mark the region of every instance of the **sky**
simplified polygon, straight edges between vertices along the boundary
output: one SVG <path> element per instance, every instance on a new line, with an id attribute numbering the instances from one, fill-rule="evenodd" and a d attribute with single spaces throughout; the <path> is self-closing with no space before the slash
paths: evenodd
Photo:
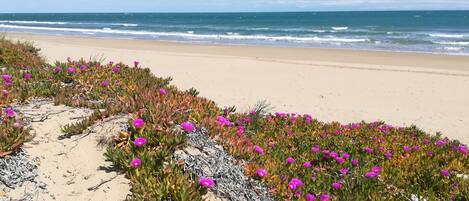
<path id="1" fill-rule="evenodd" d="M 313 11 L 372 10 L 469 10 L 469 0 L 0 0 L 0 13 L 41 12 L 253 12 L 257 11 L 261 12 L 278 11 Z"/>

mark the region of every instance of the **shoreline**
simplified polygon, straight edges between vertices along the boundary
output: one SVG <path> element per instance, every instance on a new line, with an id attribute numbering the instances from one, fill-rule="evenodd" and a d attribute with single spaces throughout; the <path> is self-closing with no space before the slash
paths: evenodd
<path id="1" fill-rule="evenodd" d="M 182 89 L 197 88 L 200 92 L 200 96 L 213 100 L 222 107 L 235 105 L 239 111 L 246 111 L 259 101 L 266 100 L 275 108 L 271 111 L 307 113 L 320 120 L 326 121 L 353 122 L 382 120 L 398 126 L 408 126 L 413 124 L 430 133 L 441 132 L 448 137 L 458 139 L 467 144 L 469 143 L 469 110 L 466 106 L 469 101 L 469 66 L 469 56 L 438 55 L 430 54 L 362 51 L 351 50 L 287 48 L 277 47 L 221 45 L 206 45 L 137 40 L 112 39 L 16 34 L 8 33 L 7 38 L 31 41 L 42 49 L 41 53 L 50 61 L 63 60 L 70 56 L 77 58 L 104 57 L 129 64 L 138 59 L 143 67 L 148 67 L 155 75 L 173 78 L 173 84 Z"/>

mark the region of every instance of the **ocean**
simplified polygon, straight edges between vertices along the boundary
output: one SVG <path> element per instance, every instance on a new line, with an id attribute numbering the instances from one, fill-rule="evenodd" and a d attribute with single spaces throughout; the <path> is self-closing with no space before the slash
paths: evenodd
<path id="1" fill-rule="evenodd" d="M 86 13 L 64 14 L 0 14 L 0 32 L 10 31 L 54 35 L 75 35 L 92 37 L 113 38 L 140 39 L 212 44 L 233 44 L 262 45 L 298 47 L 356 49 L 367 50 L 424 52 L 428 53 L 469 55 L 469 11 L 372 11 L 368 12 L 295 12 L 273 13 Z"/>

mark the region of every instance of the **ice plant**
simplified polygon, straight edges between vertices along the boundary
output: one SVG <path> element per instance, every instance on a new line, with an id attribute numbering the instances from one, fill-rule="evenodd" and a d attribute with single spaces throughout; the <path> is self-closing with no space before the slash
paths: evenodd
<path id="1" fill-rule="evenodd" d="M 63 69 L 59 67 L 55 67 L 53 70 L 55 74 L 60 73 L 62 70 Z"/>
<path id="2" fill-rule="evenodd" d="M 370 171 L 372 172 L 367 172 L 365 175 L 366 178 L 372 179 L 377 177 L 379 175 L 375 172 Z"/>
<path id="3" fill-rule="evenodd" d="M 194 131 L 195 129 L 194 125 L 190 122 L 187 121 L 182 123 L 181 122 L 180 126 L 185 132 L 189 133 Z"/>
<path id="4" fill-rule="evenodd" d="M 384 154 L 385 158 L 389 159 L 390 158 L 393 156 L 392 152 L 387 152 Z"/>
<path id="5" fill-rule="evenodd" d="M 444 169 L 440 171 L 440 175 L 444 177 L 449 177 L 449 170 L 445 169 Z"/>
<path id="6" fill-rule="evenodd" d="M 286 163 L 289 164 L 291 164 L 295 162 L 295 159 L 293 157 L 289 157 L 286 159 Z"/>
<path id="7" fill-rule="evenodd" d="M 333 182 L 331 185 L 332 189 L 337 190 L 339 190 L 342 186 L 343 185 L 339 182 Z"/>
<path id="8" fill-rule="evenodd" d="M 381 171 L 383 169 L 379 166 L 373 166 L 371 169 L 371 171 L 377 173 L 378 175 Z"/>
<path id="9" fill-rule="evenodd" d="M 311 162 L 304 162 L 303 165 L 304 168 L 308 168 L 312 167 L 312 166 Z"/>
<path id="10" fill-rule="evenodd" d="M 20 127 L 21 126 L 19 122 L 14 122 L 13 124 L 13 128 L 15 128 L 15 129 Z"/>
<path id="11" fill-rule="evenodd" d="M 80 70 L 84 71 L 85 70 L 89 68 L 85 65 L 80 65 L 79 69 L 80 67 Z"/>
<path id="12" fill-rule="evenodd" d="M 316 199 L 315 195 L 308 193 L 307 192 L 305 197 L 306 201 L 314 201 Z"/>
<path id="13" fill-rule="evenodd" d="M 320 151 L 320 150 L 319 146 L 314 146 L 311 148 L 311 152 L 314 153 L 316 153 Z"/>
<path id="14" fill-rule="evenodd" d="M 267 177 L 267 171 L 263 169 L 260 169 L 260 168 L 256 170 L 256 175 L 261 178 L 265 177 L 266 175 Z"/>
<path id="15" fill-rule="evenodd" d="M 144 146 L 147 142 L 146 138 L 142 137 L 137 137 L 139 138 L 136 138 L 133 142 L 136 147 L 140 147 Z"/>
<path id="16" fill-rule="evenodd" d="M 134 62 L 134 67 L 138 67 L 138 66 L 140 62 L 136 60 Z"/>
<path id="17" fill-rule="evenodd" d="M 403 151 L 405 152 L 409 152 L 412 150 L 407 146 L 403 146 Z"/>
<path id="18" fill-rule="evenodd" d="M 161 88 L 159 90 L 159 94 L 161 95 L 165 95 L 167 92 L 165 89 Z"/>
<path id="19" fill-rule="evenodd" d="M 115 66 L 112 68 L 112 72 L 117 74 L 118 73 L 120 72 L 120 67 L 119 66 Z"/>
<path id="20" fill-rule="evenodd" d="M 76 69 L 72 67 L 68 67 L 70 68 L 67 68 L 67 72 L 70 74 L 72 74 L 76 72 Z"/>
<path id="21" fill-rule="evenodd" d="M 11 118 L 15 116 L 15 114 L 14 110 L 10 107 L 6 108 L 5 107 L 4 111 L 6 115 L 7 118 Z"/>
<path id="22" fill-rule="evenodd" d="M 353 159 L 351 162 L 353 166 L 354 164 L 354 166 L 358 165 L 359 161 L 357 159 Z"/>
<path id="23" fill-rule="evenodd" d="M 32 74 L 30 73 L 25 73 L 23 76 L 23 77 L 25 80 L 29 80 L 32 76 Z"/>
<path id="24" fill-rule="evenodd" d="M 288 186 L 291 190 L 295 190 L 300 187 L 302 187 L 303 184 L 301 180 L 297 178 L 292 178 L 289 183 Z"/>
<path id="25" fill-rule="evenodd" d="M 144 120 L 140 118 L 136 118 L 138 119 L 134 119 L 132 122 L 132 124 L 135 128 L 139 129 L 137 128 L 142 128 L 144 125 Z"/>
<path id="26" fill-rule="evenodd" d="M 262 148 L 256 145 L 255 147 L 254 145 L 254 151 L 259 154 L 263 154 L 264 152 Z"/>
<path id="27" fill-rule="evenodd" d="M 443 140 L 437 140 L 435 143 L 436 146 L 441 147 L 445 145 L 447 143 Z"/>
<path id="28" fill-rule="evenodd" d="M 208 178 L 201 177 L 203 178 L 200 178 L 198 182 L 200 186 L 207 188 L 212 188 L 214 185 L 214 181 L 212 179 Z"/>
<path id="29" fill-rule="evenodd" d="M 365 147 L 363 150 L 367 153 L 371 154 L 372 152 L 373 154 L 373 149 L 368 147 Z"/>
<path id="30" fill-rule="evenodd" d="M 135 158 L 131 160 L 130 165 L 132 168 L 136 168 L 140 166 L 141 164 L 141 160 L 139 158 Z"/>
<path id="31" fill-rule="evenodd" d="M 9 95 L 9 91 L 4 89 L 3 91 L 2 89 L 2 95 L 4 96 L 8 96 Z"/>
<path id="32" fill-rule="evenodd" d="M 104 87 L 110 86 L 109 85 L 109 81 L 107 80 L 105 80 L 101 82 L 101 86 Z"/>
<path id="33" fill-rule="evenodd" d="M 342 164 L 344 163 L 344 159 L 341 157 L 336 157 L 335 159 L 337 163 Z"/>
<path id="34" fill-rule="evenodd" d="M 321 194 L 319 199 L 321 200 L 319 201 L 329 201 L 331 199 L 330 195 L 326 194 Z"/>

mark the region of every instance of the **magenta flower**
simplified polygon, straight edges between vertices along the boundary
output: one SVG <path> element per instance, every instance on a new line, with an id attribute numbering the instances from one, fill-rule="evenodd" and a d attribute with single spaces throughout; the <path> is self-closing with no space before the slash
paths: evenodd
<path id="1" fill-rule="evenodd" d="M 306 201 L 314 201 L 316 199 L 315 195 L 308 193 L 306 193 L 306 198 L 305 196 Z"/>
<path id="2" fill-rule="evenodd" d="M 229 120 L 222 116 L 217 116 L 216 121 L 217 125 L 224 126 L 231 126 L 232 124 Z"/>
<path id="3" fill-rule="evenodd" d="M 331 187 L 335 190 L 339 190 L 342 186 L 343 185 L 339 182 L 333 182 L 331 185 Z"/>
<path id="4" fill-rule="evenodd" d="M 354 166 L 358 165 L 359 161 L 357 159 L 353 159 L 351 162 L 353 166 Z"/>
<path id="5" fill-rule="evenodd" d="M 420 147 L 418 146 L 414 146 L 411 148 L 415 151 L 421 150 L 420 149 Z"/>
<path id="6" fill-rule="evenodd" d="M 381 171 L 383 169 L 379 166 L 373 166 L 371 169 L 371 171 L 377 173 L 378 175 Z"/>
<path id="7" fill-rule="evenodd" d="M 185 132 L 189 133 L 194 131 L 195 129 L 194 125 L 190 122 L 187 121 L 182 123 L 181 122 L 180 126 Z"/>
<path id="8" fill-rule="evenodd" d="M 338 154 L 335 152 L 330 152 L 329 155 L 330 157 L 334 158 L 338 157 Z"/>
<path id="9" fill-rule="evenodd" d="M 344 159 L 341 157 L 336 157 L 335 159 L 337 163 L 342 164 L 344 163 Z"/>
<path id="10" fill-rule="evenodd" d="M 4 96 L 8 96 L 9 95 L 9 91 L 4 89 L 3 91 L 2 89 L 2 95 Z"/>
<path id="11" fill-rule="evenodd" d="M 13 128 L 15 128 L 15 129 L 20 127 L 22 125 L 18 122 L 14 122 L 13 124 Z"/>
<path id="12" fill-rule="evenodd" d="M 139 138 L 136 138 L 133 142 L 136 147 L 140 147 L 144 146 L 147 142 L 146 138 L 142 137 L 137 137 Z"/>
<path id="13" fill-rule="evenodd" d="M 444 169 L 440 171 L 440 175 L 444 177 L 449 177 L 450 173 L 449 175 L 449 170 L 445 169 Z"/>
<path id="14" fill-rule="evenodd" d="M 76 72 L 76 69 L 72 67 L 68 67 L 70 68 L 67 68 L 67 72 L 70 74 L 72 74 Z"/>
<path id="15" fill-rule="evenodd" d="M 120 67 L 119 66 L 115 66 L 112 68 L 112 72 L 117 74 L 118 73 L 120 72 Z"/>
<path id="16" fill-rule="evenodd" d="M 105 80 L 101 82 L 101 86 L 104 87 L 108 87 L 109 85 L 109 81 L 107 80 Z"/>
<path id="17" fill-rule="evenodd" d="M 405 152 L 409 152 L 412 150 L 407 146 L 403 146 L 404 153 Z"/>
<path id="18" fill-rule="evenodd" d="M 132 122 L 133 126 L 138 129 L 138 128 L 142 128 L 144 125 L 144 120 L 140 118 L 136 118 L 138 119 L 134 119 Z"/>
<path id="19" fill-rule="evenodd" d="M 464 155 L 468 155 L 468 151 L 469 152 L 467 147 L 463 145 L 461 145 L 458 147 L 458 151 Z"/>
<path id="20" fill-rule="evenodd" d="M 6 115 L 7 118 L 10 118 L 15 116 L 15 114 L 14 110 L 10 107 L 6 108 L 5 107 L 4 111 Z"/>
<path id="21" fill-rule="evenodd" d="M 314 153 L 316 153 L 320 151 L 320 150 L 319 146 L 314 146 L 311 148 L 311 152 Z"/>
<path id="22" fill-rule="evenodd" d="M 159 94 L 161 95 L 165 95 L 167 93 L 165 89 L 161 88 L 160 90 L 159 88 Z"/>
<path id="23" fill-rule="evenodd" d="M 343 153 L 342 156 L 344 159 L 347 159 L 351 156 L 347 153 Z"/>
<path id="24" fill-rule="evenodd" d="M 258 153 L 259 154 L 263 154 L 264 152 L 262 148 L 256 145 L 255 147 L 254 145 L 254 151 Z"/>
<path id="25" fill-rule="evenodd" d="M 392 152 L 387 152 L 384 154 L 385 158 L 389 159 L 390 158 L 393 156 Z"/>
<path id="26" fill-rule="evenodd" d="M 81 68 L 79 69 L 83 71 L 89 68 L 85 65 L 82 65 L 78 68 Z"/>
<path id="27" fill-rule="evenodd" d="M 348 173 L 348 169 L 344 168 L 342 169 L 339 170 L 339 171 L 342 175 L 346 175 Z"/>
<path id="28" fill-rule="evenodd" d="M 53 78 L 50 76 L 48 76 L 47 79 L 48 81 L 52 81 Z"/>
<path id="29" fill-rule="evenodd" d="M 445 145 L 447 143 L 443 140 L 437 140 L 435 143 L 436 146 L 441 147 Z"/>
<path id="30" fill-rule="evenodd" d="M 133 160 L 132 158 L 130 165 L 132 168 L 136 168 L 140 166 L 141 164 L 141 160 L 138 158 L 134 158 Z"/>
<path id="31" fill-rule="evenodd" d="M 10 81 L 12 77 L 13 76 L 6 74 L 5 74 L 1 75 L 1 76 L 4 82 L 5 81 Z"/>
<path id="32" fill-rule="evenodd" d="M 288 157 L 286 160 L 286 163 L 289 164 L 293 164 L 295 161 L 296 160 L 292 157 Z"/>
<path id="33" fill-rule="evenodd" d="M 373 153 L 373 149 L 368 147 L 366 147 L 363 149 L 366 153 L 371 153 L 369 154 Z"/>
<path id="34" fill-rule="evenodd" d="M 32 76 L 32 74 L 30 73 L 25 73 L 23 76 L 25 80 L 29 80 Z"/>
<path id="35" fill-rule="evenodd" d="M 208 178 L 201 177 L 203 178 L 200 178 L 198 182 L 200 186 L 207 188 L 212 188 L 214 185 L 214 181 L 212 179 Z"/>
<path id="36" fill-rule="evenodd" d="M 303 165 L 304 168 L 308 168 L 312 167 L 312 166 L 311 162 L 304 162 Z"/>
<path id="37" fill-rule="evenodd" d="M 265 177 L 266 175 L 267 177 L 267 173 L 266 170 L 262 169 L 257 169 L 256 171 L 256 175 L 261 178 Z"/>
<path id="38" fill-rule="evenodd" d="M 295 190 L 303 185 L 301 180 L 297 178 L 292 178 L 289 183 L 288 186 L 291 190 Z"/>
<path id="39" fill-rule="evenodd" d="M 320 197 L 320 201 L 329 201 L 331 199 L 330 195 L 326 194 L 321 194 Z"/>
<path id="40" fill-rule="evenodd" d="M 62 71 L 62 68 L 58 67 L 55 67 L 53 70 L 54 73 L 56 74 Z"/>
<path id="41" fill-rule="evenodd" d="M 373 172 L 367 172 L 365 175 L 366 178 L 372 179 L 377 177 L 379 175 L 377 173 Z"/>
<path id="42" fill-rule="evenodd" d="M 134 66 L 137 67 L 138 67 L 138 66 L 140 62 L 136 60 L 134 62 Z"/>

